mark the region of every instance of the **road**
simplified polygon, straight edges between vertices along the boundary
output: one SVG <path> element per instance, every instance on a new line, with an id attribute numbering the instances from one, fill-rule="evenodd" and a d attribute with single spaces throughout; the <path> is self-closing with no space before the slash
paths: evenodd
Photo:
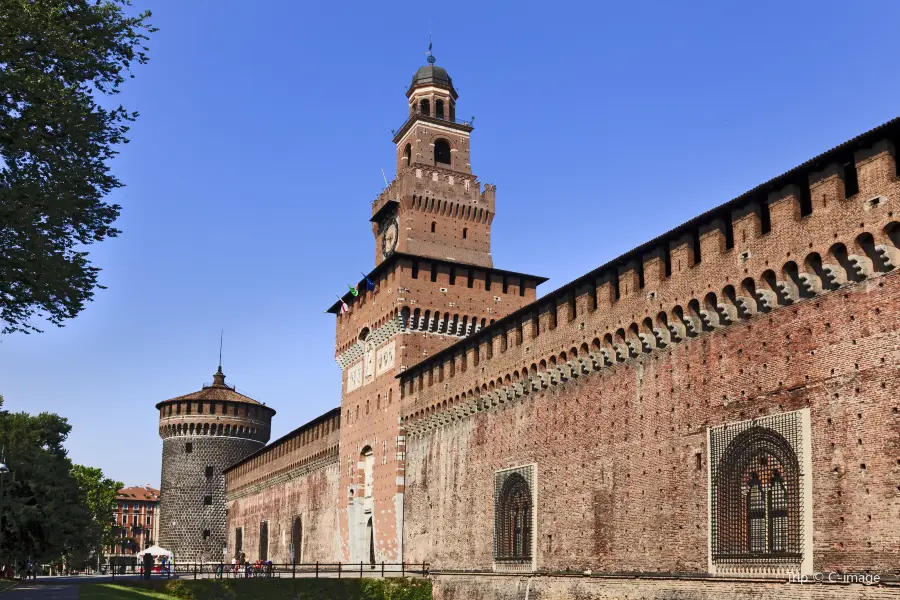
<path id="1" fill-rule="evenodd" d="M 53 582 L 55 583 L 43 583 L 39 584 L 23 583 L 5 592 L 5 600 L 78 600 L 78 585 Z"/>

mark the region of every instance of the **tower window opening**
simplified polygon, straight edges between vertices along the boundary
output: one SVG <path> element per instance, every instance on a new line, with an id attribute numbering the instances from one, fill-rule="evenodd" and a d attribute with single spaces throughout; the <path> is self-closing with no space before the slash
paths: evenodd
<path id="1" fill-rule="evenodd" d="M 420 103 L 420 114 L 426 115 L 430 116 L 431 112 L 430 107 L 430 103 L 428 99 L 423 99 Z"/>
<path id="2" fill-rule="evenodd" d="M 434 233 L 436 232 L 436 222 L 432 222 L 431 225 L 431 232 Z"/>
<path id="3" fill-rule="evenodd" d="M 845 197 L 848 198 L 855 195 L 859 192 L 858 177 L 855 161 L 852 161 L 845 164 L 843 168 L 844 173 Z"/>
<path id="4" fill-rule="evenodd" d="M 450 146 L 447 140 L 441 139 L 435 140 L 434 149 L 434 154 L 435 164 L 451 164 L 451 159 Z"/>
<path id="5" fill-rule="evenodd" d="M 462 237 L 463 239 L 467 239 L 467 235 L 468 229 L 466 228 L 463 229 Z"/>
<path id="6" fill-rule="evenodd" d="M 444 106 L 444 101 L 439 99 L 435 103 L 435 116 L 440 119 L 445 119 Z"/>
<path id="7" fill-rule="evenodd" d="M 208 495 L 204 496 L 204 505 L 209 506 L 213 505 L 212 504 L 212 497 L 211 495 Z"/>
<path id="8" fill-rule="evenodd" d="M 406 167 L 410 166 L 411 162 L 411 145 L 407 144 L 404 151 L 405 165 Z"/>
<path id="9" fill-rule="evenodd" d="M 185 453 L 192 453 L 193 449 L 193 446 L 191 442 L 187 442 L 184 449 Z"/>
<path id="10" fill-rule="evenodd" d="M 214 470 L 213 466 L 206 466 L 205 471 L 205 475 L 208 479 L 209 478 L 213 476 Z"/>

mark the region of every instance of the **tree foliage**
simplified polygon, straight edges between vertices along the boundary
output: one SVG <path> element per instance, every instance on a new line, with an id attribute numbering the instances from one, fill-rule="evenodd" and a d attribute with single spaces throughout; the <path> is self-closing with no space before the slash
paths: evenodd
<path id="1" fill-rule="evenodd" d="M 77 315 L 94 296 L 99 269 L 91 265 L 84 247 L 120 233 L 112 226 L 122 207 L 104 202 L 103 197 L 122 184 L 110 171 L 107 161 L 117 154 L 116 146 L 127 142 L 128 124 L 139 115 L 122 107 L 104 108 L 94 96 L 114 95 L 131 73 L 131 66 L 148 62 L 146 43 L 154 29 L 148 22 L 149 10 L 130 17 L 130 0 L 0 0 L 0 327 L 0 333 L 40 331 L 32 319 L 40 317 L 58 326 Z"/>
<path id="2" fill-rule="evenodd" d="M 63 445 L 72 428 L 65 418 L 51 413 L 31 414 L 0 411 L 0 436 L 9 473 L 3 476 L 3 492 L 0 507 L 0 559 L 21 563 L 27 559 L 40 563 L 58 563 L 64 560 L 68 565 L 84 563 L 97 549 L 109 532 L 112 508 L 108 500 L 111 487 L 114 501 L 116 491 L 121 485 L 102 476 L 101 470 L 73 466 Z"/>
<path id="3" fill-rule="evenodd" d="M 116 506 L 117 491 L 123 487 L 123 483 L 105 477 L 101 468 L 73 465 L 72 474 L 78 486 L 85 495 L 88 508 L 92 517 L 91 538 L 95 544 L 94 548 L 101 556 L 104 547 L 116 543 L 118 536 L 118 529 L 114 529 L 114 523 L 113 512 Z"/>

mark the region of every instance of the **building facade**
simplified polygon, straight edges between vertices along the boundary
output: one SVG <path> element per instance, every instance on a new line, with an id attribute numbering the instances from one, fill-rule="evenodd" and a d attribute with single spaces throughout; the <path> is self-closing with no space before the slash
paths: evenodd
<path id="1" fill-rule="evenodd" d="M 489 245 L 497 191 L 473 176 L 470 149 L 472 123 L 456 119 L 457 93 L 448 72 L 432 64 L 417 71 L 407 92 L 408 121 L 395 133 L 397 176 L 370 207 L 376 264 L 358 288 L 330 308 L 336 319 L 335 357 L 342 370 L 342 405 L 225 470 L 229 549 L 278 562 L 431 563 L 438 598 L 898 598 L 900 518 L 900 352 L 900 184 L 895 149 L 900 139 L 900 119 L 873 129 L 644 244 L 537 299 L 541 277 L 494 268 Z"/>
<path id="2" fill-rule="evenodd" d="M 201 390 L 158 403 L 156 407 L 159 412 L 159 433 L 163 440 L 161 479 L 159 545 L 173 553 L 175 561 L 218 562 L 226 557 L 225 469 L 249 455 L 264 447 L 270 436 L 273 409 L 227 385 L 220 365 L 211 384 L 204 385 Z"/>
<path id="3" fill-rule="evenodd" d="M 116 507 L 113 513 L 113 525 L 118 538 L 117 543 L 107 547 L 106 554 L 111 564 L 136 564 L 138 552 L 155 544 L 158 539 L 159 529 L 159 491 L 147 485 L 142 487 L 129 487 L 119 490 L 116 497 Z"/>

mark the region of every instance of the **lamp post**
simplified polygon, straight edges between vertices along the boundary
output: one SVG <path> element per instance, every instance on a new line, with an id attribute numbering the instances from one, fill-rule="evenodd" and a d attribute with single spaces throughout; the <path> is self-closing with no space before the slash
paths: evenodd
<path id="1" fill-rule="evenodd" d="M 3 486 L 4 480 L 4 476 L 10 472 L 8 467 L 5 462 L 5 448 L 0 449 L 0 549 L 2 549 L 3 537 L 3 509 L 4 491 Z"/>

